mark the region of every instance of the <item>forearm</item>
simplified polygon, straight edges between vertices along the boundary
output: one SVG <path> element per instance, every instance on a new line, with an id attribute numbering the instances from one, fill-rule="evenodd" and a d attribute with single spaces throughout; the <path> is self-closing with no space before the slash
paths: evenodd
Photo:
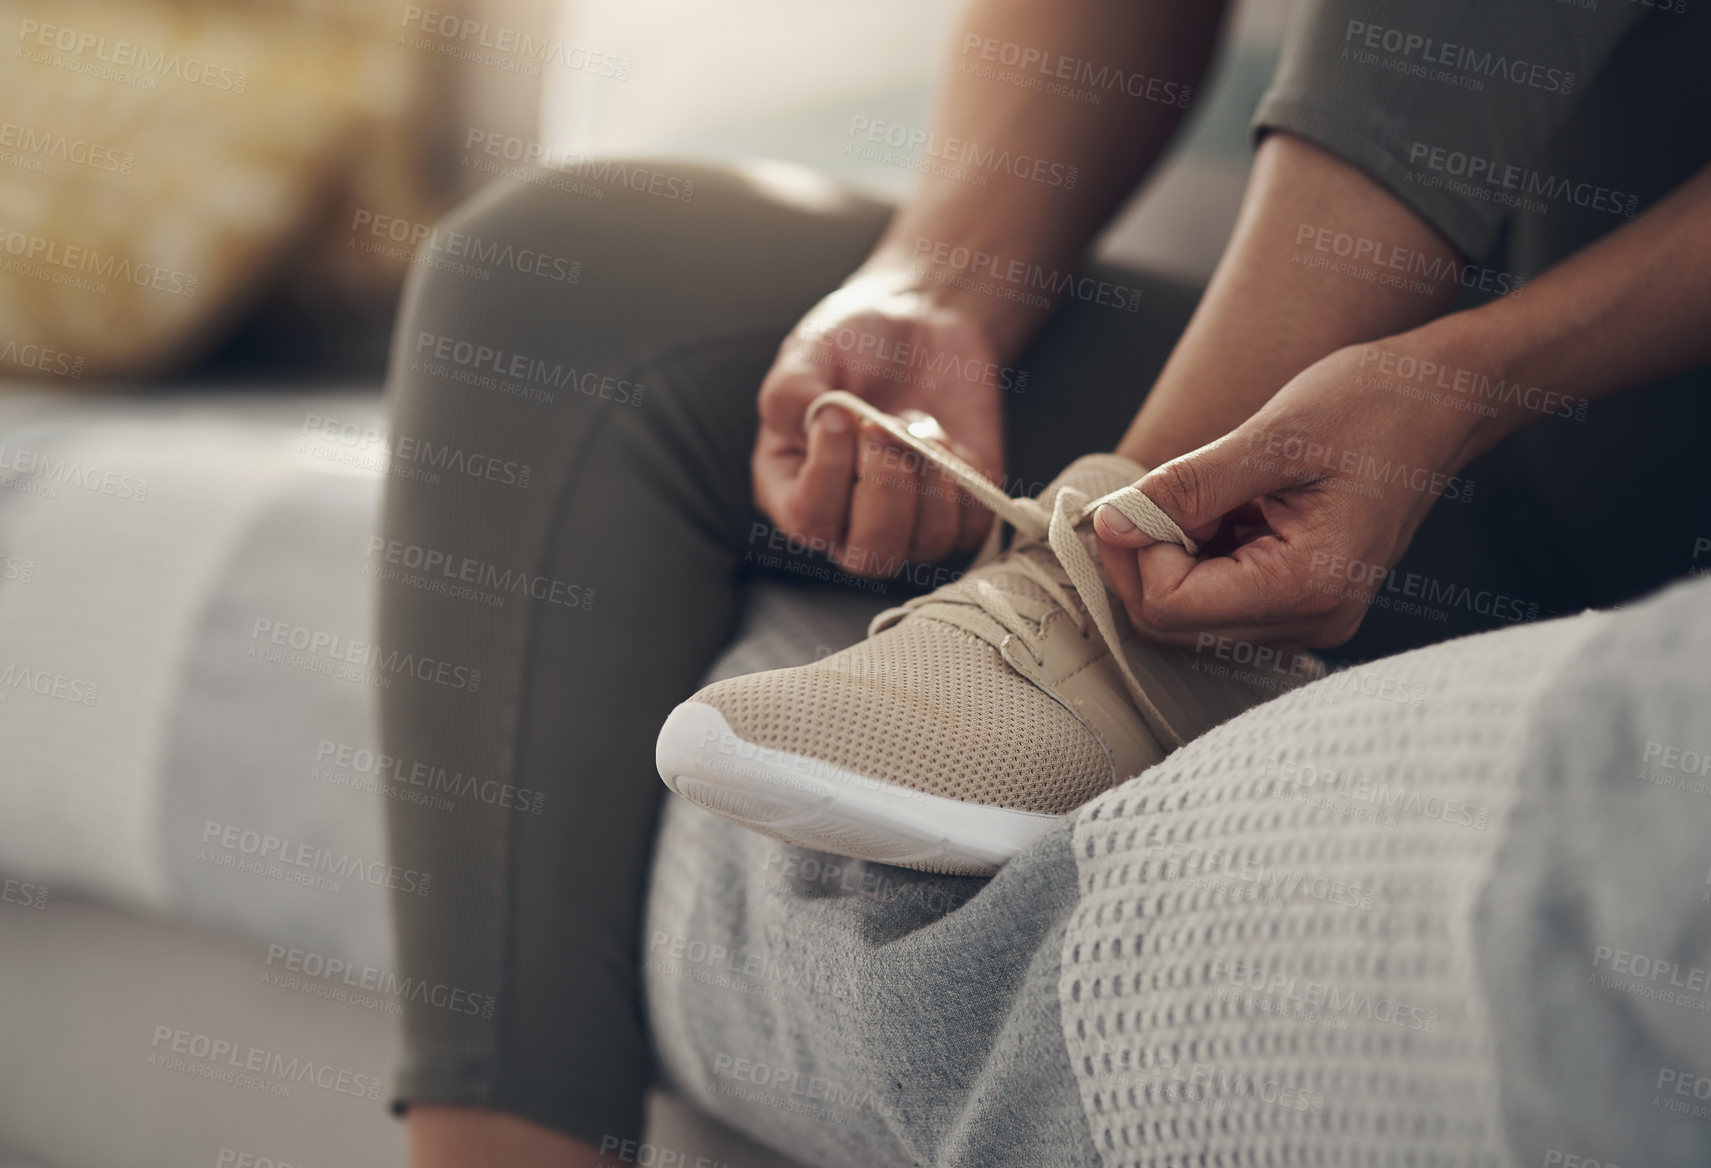
<path id="1" fill-rule="evenodd" d="M 1574 255 L 1526 285 L 1525 293 L 1439 320 L 1395 341 L 1396 348 L 1437 353 L 1465 379 L 1513 387 L 1513 393 L 1481 393 L 1490 410 L 1476 417 L 1460 456 L 1464 459 L 1481 453 L 1515 430 L 1553 410 L 1541 402 L 1587 401 L 1711 362 L 1711 188 L 1711 167 L 1707 167 L 1641 216 Z"/>
<path id="2" fill-rule="evenodd" d="M 1206 70 L 1224 7 L 1223 1 L 1182 5 L 1178 0 L 974 0 L 956 34 L 932 135 L 941 149 L 958 142 L 957 154 L 1000 155 L 1042 161 L 1046 168 L 1020 175 L 1002 167 L 964 167 L 982 182 L 929 172 L 893 221 L 865 270 L 911 271 L 934 296 L 963 308 L 982 324 L 1002 357 L 1014 357 L 1043 321 L 1047 310 L 958 285 L 1023 279 L 1029 270 L 1049 273 L 1074 269 L 1096 233 L 1163 150 Z M 1034 88 L 1035 83 L 1097 92 L 1097 103 Z M 959 168 L 954 158 L 945 158 L 946 170 Z"/>
<path id="3" fill-rule="evenodd" d="M 1350 165 L 1299 138 L 1274 133 L 1261 143 L 1236 227 L 1199 306 L 1118 450 L 1146 466 L 1156 466 L 1225 435 L 1250 417 L 1295 375 L 1338 348 L 1407 330 L 1446 311 L 1458 287 L 1452 279 L 1438 279 L 1430 292 L 1413 279 L 1387 279 L 1417 256 L 1420 270 L 1440 270 L 1461 260 L 1449 243 L 1391 194 Z"/>

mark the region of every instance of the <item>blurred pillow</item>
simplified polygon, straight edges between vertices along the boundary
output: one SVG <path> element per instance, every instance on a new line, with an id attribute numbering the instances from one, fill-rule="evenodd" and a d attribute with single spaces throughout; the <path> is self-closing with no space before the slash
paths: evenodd
<path id="1" fill-rule="evenodd" d="M 318 271 L 315 284 L 327 298 L 390 292 L 404 265 L 399 257 L 316 245 L 334 240 L 322 228 L 352 203 L 403 219 L 431 221 L 447 200 L 446 183 L 431 181 L 432 107 L 423 102 L 439 62 L 398 38 L 399 5 L 373 0 L 224 3 L 208 0 L 18 0 L 2 29 L 12 43 L 0 85 L 0 377 L 25 377 L 71 385 L 107 377 L 170 373 L 195 357 L 276 278 L 287 262 Z"/>

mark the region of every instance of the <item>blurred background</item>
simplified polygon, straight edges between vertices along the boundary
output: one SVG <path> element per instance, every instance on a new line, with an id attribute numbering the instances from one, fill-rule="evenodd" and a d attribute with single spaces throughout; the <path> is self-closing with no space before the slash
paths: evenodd
<path id="1" fill-rule="evenodd" d="M 370 546 L 388 452 L 382 394 L 388 334 L 413 247 L 448 209 L 487 183 L 529 181 L 523 164 L 544 161 L 581 197 L 597 199 L 629 173 L 614 160 L 690 158 L 806 166 L 886 197 L 902 198 L 914 174 L 847 153 L 855 116 L 927 126 L 936 71 L 948 57 L 956 0 L 609 0 L 0 0 L 0 524 L 0 1051 L 0 1166 L 109 1166 L 399 1164 L 402 1131 L 384 1110 L 400 1008 L 381 889 L 355 879 L 330 892 L 244 869 L 222 841 L 252 832 L 360 858 L 381 857 L 385 762 L 376 760 L 373 691 L 269 656 L 272 629 L 361 642 L 372 624 Z M 1236 213 L 1250 154 L 1245 124 L 1272 71 L 1289 0 L 1247 0 L 1170 160 L 1101 243 L 1104 254 L 1197 282 L 1209 274 Z M 330 1066 L 344 1087 L 234 1082 L 227 1048 Z M 661 1143 L 731 1165 L 769 1162 L 660 1104 Z"/>
<path id="2" fill-rule="evenodd" d="M 0 7 L 12 49 L 4 81 L 5 127 L 0 135 L 1 325 L 7 337 L 52 353 L 0 357 L 5 375 L 51 385 L 214 376 L 276 379 L 306 371 L 379 374 L 385 333 L 409 252 L 393 224 L 427 225 L 461 198 L 523 161 L 556 161 L 574 173 L 594 157 L 768 158 L 800 163 L 893 199 L 907 193 L 912 173 L 847 153 L 852 116 L 927 125 L 936 67 L 947 58 L 957 0 L 632 0 L 452 0 L 432 6 L 374 0 L 14 0 Z M 1215 85 L 1192 98 L 1194 124 L 1187 142 L 1109 236 L 1106 253 L 1197 280 L 1208 274 L 1234 216 L 1249 153 L 1244 124 L 1267 81 L 1289 0 L 1242 3 Z M 66 264 L 43 243 L 92 252 Z"/>

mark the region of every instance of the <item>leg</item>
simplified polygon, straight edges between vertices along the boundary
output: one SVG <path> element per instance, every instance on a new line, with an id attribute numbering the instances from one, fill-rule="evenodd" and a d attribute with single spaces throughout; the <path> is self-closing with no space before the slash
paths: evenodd
<path id="1" fill-rule="evenodd" d="M 503 604 L 395 582 L 381 585 L 379 642 L 422 666 L 382 696 L 383 741 L 392 757 L 478 782 L 449 812 L 395 801 L 388 809 L 394 863 L 433 876 L 429 895 L 396 898 L 402 974 L 475 997 L 477 1012 L 410 1003 L 402 1101 L 500 1110 L 588 1142 L 637 1136 L 649 1070 L 635 983 L 639 908 L 660 787 L 651 767 L 654 735 L 670 706 L 688 692 L 728 632 L 736 596 L 736 570 L 750 511 L 746 461 L 754 437 L 754 391 L 780 337 L 807 307 L 856 265 L 884 223 L 885 208 L 805 185 L 787 191 L 724 172 L 675 167 L 695 188 L 687 202 L 613 185 L 599 202 L 533 185 L 495 186 L 455 216 L 436 243 L 483 264 L 487 280 L 449 267 L 418 273 L 408 292 L 392 356 L 394 475 L 387 484 L 383 544 L 394 562 L 442 564 L 440 584 L 471 583 Z"/>

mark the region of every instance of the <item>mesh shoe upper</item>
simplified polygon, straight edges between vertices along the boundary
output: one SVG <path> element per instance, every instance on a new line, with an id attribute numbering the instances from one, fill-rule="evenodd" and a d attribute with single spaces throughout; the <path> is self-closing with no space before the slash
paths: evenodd
<path id="1" fill-rule="evenodd" d="M 1112 781 L 1111 764 L 1096 737 L 1059 703 L 1008 667 L 994 646 L 965 630 L 928 617 L 912 616 L 856 645 L 809 665 L 732 678 L 705 688 L 691 700 L 717 708 L 735 733 L 746 741 L 828 762 L 880 781 L 959 800 L 1053 814 L 1064 814 L 1107 788 Z"/>
<path id="2" fill-rule="evenodd" d="M 757 745 L 821 760 L 877 780 L 957 800 L 1052 814 L 1064 814 L 1106 789 L 1114 779 L 1110 758 L 1096 736 L 1058 701 L 1012 669 L 990 641 L 922 612 L 913 612 L 867 640 L 812 664 L 729 679 L 705 688 L 690 700 L 716 707 L 738 736 Z M 922 604 L 989 582 L 1030 613 L 1050 612 L 1050 599 L 1036 583 L 1005 568 L 1013 555 L 1050 555 L 1035 543 L 983 567 L 916 602 Z M 1084 456 L 1068 468 L 1040 496 L 1047 506 L 1065 484 L 1097 496 L 1140 477 L 1141 468 L 1117 455 Z"/>
<path id="3" fill-rule="evenodd" d="M 1111 505 L 1156 539 L 1175 541 L 1192 554 L 1196 545 L 1133 484 L 1144 468 L 1115 454 L 1093 454 L 1073 462 L 1037 500 L 1012 500 L 961 460 L 913 434 L 906 425 L 847 393 L 832 390 L 815 401 L 849 408 L 936 463 L 1016 531 L 1011 549 L 948 585 L 877 617 L 867 640 L 812 665 L 733 678 L 705 688 L 689 701 L 716 709 L 735 736 L 756 746 L 824 763 L 873 781 L 957 801 L 1049 815 L 1065 814 L 1216 724 L 1278 691 L 1276 680 L 1209 670 L 1183 650 L 1137 643 L 1105 586 L 1090 520 L 1098 506 Z"/>

